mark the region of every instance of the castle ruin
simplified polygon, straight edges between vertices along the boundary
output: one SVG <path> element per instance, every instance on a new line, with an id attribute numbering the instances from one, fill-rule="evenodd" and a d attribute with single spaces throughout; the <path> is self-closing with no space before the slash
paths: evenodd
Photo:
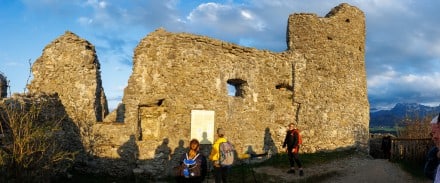
<path id="1" fill-rule="evenodd" d="M 213 131 L 217 128 L 224 128 L 228 139 L 232 141 L 238 154 L 251 153 L 279 153 L 287 125 L 292 122 L 296 124 L 300 130 L 303 138 L 302 153 L 354 148 L 366 151 L 368 146 L 369 116 L 369 105 L 367 97 L 365 62 L 365 17 L 362 10 L 344 3 L 332 9 L 325 17 L 319 17 L 315 14 L 296 13 L 289 16 L 287 31 L 287 50 L 277 53 L 245 47 L 207 37 L 184 33 L 172 33 L 160 28 L 142 39 L 134 51 L 133 70 L 124 92 L 122 102 L 115 111 L 108 113 L 106 99 L 100 76 L 100 65 L 93 45 L 70 32 L 65 33 L 44 48 L 42 56 L 36 60 L 32 68 L 34 78 L 28 87 L 30 93 L 57 93 L 70 119 L 77 125 L 81 132 L 83 145 L 86 153 L 92 153 L 94 158 L 82 160 L 96 173 L 108 173 L 114 175 L 126 175 L 134 172 L 154 176 L 165 176 L 177 162 L 176 157 L 179 157 L 192 138 L 194 118 L 197 111 L 207 114 Z M 234 94 L 228 93 L 229 87 L 236 89 Z M 209 148 L 203 153 L 208 154 Z"/>

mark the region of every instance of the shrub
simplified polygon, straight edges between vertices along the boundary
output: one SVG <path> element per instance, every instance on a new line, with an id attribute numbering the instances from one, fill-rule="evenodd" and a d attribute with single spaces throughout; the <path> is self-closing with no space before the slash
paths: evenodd
<path id="1" fill-rule="evenodd" d="M 72 152 L 62 145 L 60 140 L 63 134 L 62 123 L 65 122 L 65 116 L 60 116 L 48 100 L 42 100 L 30 102 L 20 102 L 11 100 L 0 104 L 0 133 L 3 137 L 0 145 L 0 175 L 3 180 L 21 182 L 47 182 L 55 175 L 66 171 L 71 165 L 74 159 L 76 152 Z"/>
<path id="2" fill-rule="evenodd" d="M 399 126 L 400 127 L 396 127 L 397 132 L 397 136 L 400 138 L 418 139 L 429 138 L 431 137 L 429 135 L 431 130 L 430 127 L 430 123 L 431 119 L 427 117 L 422 118 L 424 119 L 417 118 L 411 119 L 407 119 L 403 120 Z"/>

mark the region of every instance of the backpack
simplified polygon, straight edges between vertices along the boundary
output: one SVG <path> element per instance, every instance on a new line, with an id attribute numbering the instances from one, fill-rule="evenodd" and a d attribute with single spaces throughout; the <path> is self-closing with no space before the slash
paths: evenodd
<path id="1" fill-rule="evenodd" d="M 228 141 L 226 142 L 220 143 L 219 148 L 219 155 L 220 153 L 219 162 L 220 166 L 224 167 L 225 166 L 230 166 L 233 164 L 234 160 L 234 149 L 232 144 Z"/>
<path id="2" fill-rule="evenodd" d="M 187 152 L 186 154 L 186 158 L 183 161 L 182 166 L 183 166 L 181 175 L 182 175 L 186 178 L 202 176 L 201 169 L 201 163 L 203 162 L 198 162 L 198 160 L 197 159 L 200 154 L 198 153 L 193 159 L 189 159 L 188 156 Z"/>
<path id="3" fill-rule="evenodd" d="M 298 136 L 298 145 L 301 145 L 302 143 L 302 138 L 298 129 L 294 129 L 292 132 L 294 136 L 295 132 Z"/>

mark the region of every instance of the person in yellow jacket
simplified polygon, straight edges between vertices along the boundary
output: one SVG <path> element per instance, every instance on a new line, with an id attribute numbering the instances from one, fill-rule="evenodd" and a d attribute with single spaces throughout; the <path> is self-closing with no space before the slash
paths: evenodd
<path id="1" fill-rule="evenodd" d="M 219 161 L 220 156 L 220 152 L 219 147 L 221 143 L 226 142 L 227 142 L 227 139 L 224 137 L 224 133 L 223 129 L 219 128 L 217 130 L 217 135 L 218 137 L 214 144 L 212 146 L 211 152 L 209 157 L 210 161 L 212 161 L 214 168 L 215 183 L 222 183 L 220 182 L 226 183 L 227 181 L 227 176 L 229 168 L 230 167 L 224 167 L 220 166 Z"/>

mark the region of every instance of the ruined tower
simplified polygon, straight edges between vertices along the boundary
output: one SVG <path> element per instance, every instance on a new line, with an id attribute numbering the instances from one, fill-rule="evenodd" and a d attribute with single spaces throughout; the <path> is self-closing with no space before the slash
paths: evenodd
<path id="1" fill-rule="evenodd" d="M 365 61 L 365 17 L 362 11 L 353 6 L 344 3 L 332 9 L 325 17 L 319 17 L 315 14 L 300 13 L 291 15 L 288 20 L 287 46 L 289 50 L 303 54 L 307 58 L 306 69 L 302 74 L 301 88 L 294 97 L 294 102 L 301 105 L 299 125 L 303 130 L 304 136 L 310 136 L 308 142 L 316 142 L 310 147 L 311 151 L 322 149 L 332 149 L 336 147 L 355 143 L 366 148 L 368 138 L 369 120 L 369 104 L 367 96 Z M 333 143 L 331 139 L 335 139 L 340 144 Z"/>

